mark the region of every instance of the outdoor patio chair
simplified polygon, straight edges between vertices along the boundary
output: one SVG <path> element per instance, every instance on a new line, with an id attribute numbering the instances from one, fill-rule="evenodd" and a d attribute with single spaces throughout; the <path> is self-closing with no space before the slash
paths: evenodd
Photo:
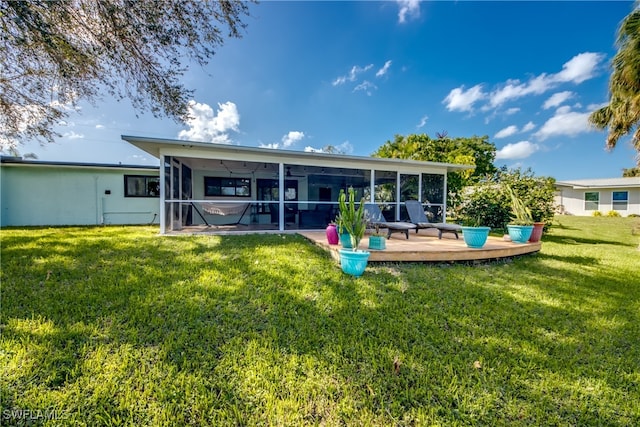
<path id="1" fill-rule="evenodd" d="M 440 240 L 442 237 L 442 233 L 453 233 L 457 239 L 459 238 L 458 234 L 462 229 L 461 225 L 444 223 L 430 223 L 420 202 L 416 200 L 406 200 L 405 205 L 411 221 L 416 227 L 416 233 L 421 229 L 426 229 L 433 228 L 438 230 L 439 235 L 438 236 Z"/>
<path id="2" fill-rule="evenodd" d="M 365 216 L 369 226 L 386 229 L 388 230 L 387 237 L 388 240 L 393 232 L 403 232 L 408 240 L 409 237 L 409 230 L 416 229 L 414 224 L 406 222 L 390 222 L 386 220 L 382 212 L 377 204 L 367 203 L 365 206 Z"/>

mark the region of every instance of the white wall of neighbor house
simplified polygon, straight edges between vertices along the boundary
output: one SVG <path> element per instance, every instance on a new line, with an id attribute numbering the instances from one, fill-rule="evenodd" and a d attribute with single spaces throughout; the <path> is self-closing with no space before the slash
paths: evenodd
<path id="1" fill-rule="evenodd" d="M 11 164 L 4 163 L 0 171 L 1 189 L 0 222 L 2 226 L 78 225 L 123 224 L 143 224 L 159 222 L 159 197 L 125 197 L 125 175 L 158 176 L 158 169 L 125 170 L 116 168 L 84 167 L 67 167 L 56 165 Z"/>
<path id="2" fill-rule="evenodd" d="M 591 216 L 596 210 L 606 215 L 610 211 L 616 211 L 622 216 L 627 216 L 633 214 L 640 215 L 640 188 L 580 188 L 560 187 L 556 199 L 556 205 L 563 207 L 561 212 L 565 214 L 583 216 Z M 613 198 L 614 192 L 619 193 L 627 192 L 627 198 L 626 209 L 622 208 L 620 203 L 614 204 Z M 587 203 L 587 199 L 593 199 L 586 193 L 597 194 L 597 203 Z"/>

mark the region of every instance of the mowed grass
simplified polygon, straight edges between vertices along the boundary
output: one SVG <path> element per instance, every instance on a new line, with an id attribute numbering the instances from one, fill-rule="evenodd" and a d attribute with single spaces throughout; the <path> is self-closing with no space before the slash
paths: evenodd
<path id="1" fill-rule="evenodd" d="M 623 426 L 640 425 L 640 236 L 631 233 L 639 219 L 557 217 L 553 228 L 544 236 L 541 253 L 492 264 L 464 265 L 407 263 L 370 265 L 359 280 L 345 275 L 328 255 L 297 235 L 162 237 L 154 227 L 2 229 L 1 275 L 2 287 L 0 369 L 2 424 L 175 426 L 180 425 L 529 425 Z"/>

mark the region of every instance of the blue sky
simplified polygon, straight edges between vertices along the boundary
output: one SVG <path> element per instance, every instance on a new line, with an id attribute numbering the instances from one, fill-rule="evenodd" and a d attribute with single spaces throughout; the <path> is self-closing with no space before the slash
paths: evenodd
<path id="1" fill-rule="evenodd" d="M 251 16 L 243 20 L 248 25 L 243 39 L 227 40 L 205 68 L 192 65 L 183 82 L 194 91 L 191 122 L 179 123 L 135 112 L 127 102 L 118 102 L 105 98 L 94 105 L 84 104 L 57 130 L 64 135 L 55 144 L 42 147 L 30 142 L 21 147 L 22 153 L 34 152 L 40 160 L 75 161 L 153 165 L 159 162 L 120 139 L 121 134 L 198 140 L 277 149 L 312 150 L 331 144 L 350 154 L 367 156 L 397 134 L 425 133 L 432 137 L 445 131 L 451 138 L 487 134 L 498 150 L 496 166 L 532 168 L 536 175 L 552 176 L 559 180 L 620 177 L 622 168 L 634 167 L 636 154 L 625 137 L 612 153 L 604 150 L 605 133 L 589 127 L 586 119 L 590 112 L 607 101 L 610 60 L 615 53 L 615 34 L 621 20 L 632 10 L 633 2 L 612 1 L 600 2 L 419 2 L 409 0 L 374 2 L 264 2 L 251 6 Z"/>

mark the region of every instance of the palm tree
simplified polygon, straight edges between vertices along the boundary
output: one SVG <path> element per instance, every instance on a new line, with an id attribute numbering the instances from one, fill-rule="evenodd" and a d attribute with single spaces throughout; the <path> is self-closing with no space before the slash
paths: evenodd
<path id="1" fill-rule="evenodd" d="M 606 143 L 607 150 L 614 149 L 619 138 L 630 133 L 636 128 L 631 141 L 638 154 L 638 164 L 640 165 L 640 18 L 640 1 L 636 1 L 634 9 L 622 22 L 618 31 L 616 43 L 619 49 L 612 62 L 612 72 L 609 84 L 610 97 L 609 104 L 592 113 L 589 118 L 589 122 L 599 129 L 609 128 Z"/>

